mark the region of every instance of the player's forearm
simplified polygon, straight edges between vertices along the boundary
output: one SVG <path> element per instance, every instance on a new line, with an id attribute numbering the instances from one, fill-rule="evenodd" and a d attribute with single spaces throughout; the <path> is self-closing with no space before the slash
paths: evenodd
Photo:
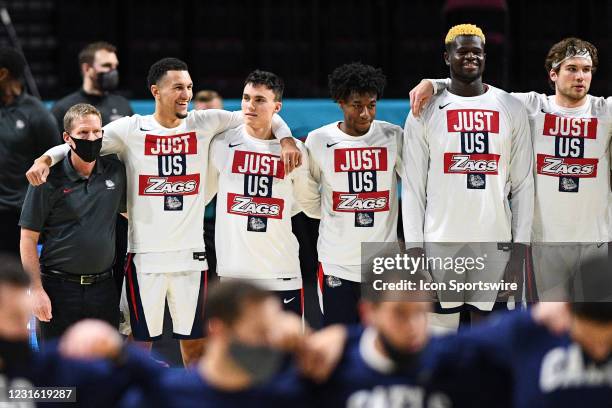
<path id="1" fill-rule="evenodd" d="M 53 166 L 60 161 L 65 158 L 70 150 L 70 146 L 66 144 L 61 144 L 63 145 L 58 145 L 53 147 L 45 152 L 38 160 L 45 158 L 44 160 L 50 160 L 50 162 L 46 161 L 49 166 Z"/>
<path id="2" fill-rule="evenodd" d="M 30 275 L 32 287 L 42 287 L 40 275 L 40 267 L 37 249 L 37 240 L 27 236 L 25 238 L 23 233 L 20 242 L 20 248 L 21 260 L 25 271 Z"/>
<path id="3" fill-rule="evenodd" d="M 424 79 L 431 83 L 434 89 L 433 90 L 433 94 L 436 95 L 440 93 L 445 89 L 447 89 L 450 85 L 450 78 L 443 78 L 439 79 Z"/>

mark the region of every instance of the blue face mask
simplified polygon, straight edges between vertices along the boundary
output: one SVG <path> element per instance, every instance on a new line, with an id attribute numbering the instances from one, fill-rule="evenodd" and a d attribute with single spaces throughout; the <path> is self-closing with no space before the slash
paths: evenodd
<path id="1" fill-rule="evenodd" d="M 229 353 L 233 360 L 250 375 L 252 381 L 255 386 L 264 384 L 271 380 L 281 369 L 286 358 L 286 354 L 279 350 L 266 346 L 252 346 L 235 340 L 230 343 L 229 349 Z"/>

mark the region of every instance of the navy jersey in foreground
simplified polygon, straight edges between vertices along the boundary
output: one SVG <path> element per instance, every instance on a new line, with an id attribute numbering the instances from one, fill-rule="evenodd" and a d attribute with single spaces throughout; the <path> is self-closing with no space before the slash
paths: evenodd
<path id="1" fill-rule="evenodd" d="M 544 327 L 538 325 L 533 319 L 530 312 L 508 313 L 472 330 L 459 334 L 459 343 L 466 348 L 474 347 L 479 355 L 506 368 L 511 374 L 514 405 L 516 408 L 549 407 L 561 408 L 588 407 L 612 407 L 612 359 L 602 364 L 598 364 L 591 359 L 578 344 L 573 341 L 569 335 L 555 336 Z"/>
<path id="2" fill-rule="evenodd" d="M 429 371 L 428 367 L 434 363 L 434 350 L 437 346 L 437 339 L 432 339 L 423 351 L 419 359 L 412 368 L 403 370 L 396 370 L 393 362 L 375 349 L 374 344 L 377 334 L 373 329 L 364 329 L 356 326 L 350 328 L 343 356 L 331 377 L 321 388 L 317 393 L 320 399 L 317 405 L 324 407 L 344 407 L 351 408 L 384 407 L 392 408 L 399 407 L 448 407 L 452 406 L 449 396 L 444 393 L 433 390 L 428 386 L 422 384 L 423 376 Z"/>
<path id="3" fill-rule="evenodd" d="M 243 391 L 231 392 L 219 390 L 206 381 L 198 371 L 198 367 L 194 366 L 191 370 L 175 369 L 170 369 L 163 371 L 156 389 L 142 396 L 144 400 L 132 402 L 138 406 L 146 407 L 207 408 L 248 408 L 276 408 L 297 408 L 309 406 L 303 398 L 305 389 L 295 369 L 291 367 L 286 368 L 273 378 L 269 383 L 259 387 L 253 387 Z"/>
<path id="4" fill-rule="evenodd" d="M 121 402 L 126 391 L 138 387 L 147 390 L 149 383 L 153 384 L 156 374 L 155 365 L 143 354 L 137 351 L 131 351 L 125 354 L 121 362 L 113 362 L 105 360 L 91 360 L 85 361 L 63 358 L 54 347 L 49 346 L 44 352 L 32 354 L 28 359 L 20 363 L 4 369 L 0 372 L 0 382 L 6 389 L 1 391 L 6 394 L 9 388 L 20 387 L 76 387 L 76 397 L 77 403 L 68 404 L 77 407 L 114 407 L 121 406 Z M 42 406 L 49 407 L 66 405 L 44 402 Z M 35 406 L 32 404 L 23 404 L 19 406 Z"/>

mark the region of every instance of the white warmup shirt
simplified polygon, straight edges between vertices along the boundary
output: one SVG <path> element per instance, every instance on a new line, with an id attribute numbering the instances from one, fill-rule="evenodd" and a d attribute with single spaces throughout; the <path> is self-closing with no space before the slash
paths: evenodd
<path id="1" fill-rule="evenodd" d="M 289 290 L 301 288 L 301 278 L 298 241 L 292 232 L 291 216 L 302 210 L 311 217 L 320 217 L 320 197 L 317 184 L 310 175 L 308 164 L 308 152 L 301 142 L 295 141 L 302 153 L 303 164 L 287 175 L 280 157 L 281 148 L 278 139 L 262 140 L 249 135 L 244 125 L 227 131 L 216 137 L 211 144 L 208 175 L 209 179 L 207 195 L 211 197 L 217 192 L 215 240 L 217 259 L 217 274 L 222 277 L 261 280 L 268 280 L 264 285 L 270 290 Z M 284 282 L 283 279 L 292 279 L 292 282 Z M 294 287 L 289 287 L 284 284 L 289 283 Z"/>
<path id="2" fill-rule="evenodd" d="M 398 176 L 401 171 L 402 129 L 398 126 L 382 121 L 375 120 L 367 133 L 361 136 L 351 136 L 342 132 L 338 126 L 340 122 L 335 122 L 310 132 L 306 141 L 310 156 L 310 169 L 313 176 L 321 185 L 321 220 L 317 247 L 319 259 L 325 274 L 356 282 L 361 282 L 361 244 L 369 242 L 397 242 L 398 196 L 397 198 Z"/>
<path id="3" fill-rule="evenodd" d="M 518 242 L 529 243 L 534 203 L 534 190 L 532 168 L 532 151 L 527 114 L 524 107 L 514 98 L 502 90 L 489 86 L 484 94 L 473 97 L 461 97 L 445 91 L 433 98 L 418 119 L 410 113 L 406 121 L 403 156 L 406 176 L 403 181 L 402 196 L 404 234 L 407 245 L 424 242 Z M 510 203 L 507 197 L 511 193 Z"/>
<path id="4" fill-rule="evenodd" d="M 165 128 L 154 119 L 153 115 L 125 117 L 105 125 L 101 154 L 115 154 L 125 163 L 127 179 L 127 205 L 129 217 L 128 240 L 128 252 L 148 255 L 139 257 L 138 272 L 174 272 L 206 269 L 199 254 L 205 252 L 203 237 L 203 218 L 205 203 L 205 182 L 209 144 L 213 135 L 243 124 L 242 113 L 217 110 L 190 111 L 187 117 L 176 128 Z M 279 138 L 291 136 L 289 129 L 280 117 L 275 116 L 273 129 Z M 64 157 L 69 149 L 67 145 L 53 147 L 47 153 L 54 163 Z"/>
<path id="5" fill-rule="evenodd" d="M 555 97 L 532 92 L 511 94 L 525 104 L 530 119 L 532 140 L 534 149 L 535 207 L 532 238 L 534 242 L 574 242 L 593 243 L 608 242 L 612 233 L 610 214 L 610 180 L 612 128 L 612 98 L 600 98 L 588 96 L 585 104 L 575 108 L 566 108 L 558 106 L 554 101 Z"/>

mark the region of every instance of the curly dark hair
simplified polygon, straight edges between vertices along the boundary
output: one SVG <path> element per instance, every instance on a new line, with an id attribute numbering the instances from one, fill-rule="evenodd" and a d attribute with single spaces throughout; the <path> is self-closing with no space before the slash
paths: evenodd
<path id="1" fill-rule="evenodd" d="M 188 67 L 186 63 L 181 60 L 176 58 L 168 57 L 157 61 L 150 67 L 147 78 L 147 85 L 149 88 L 153 85 L 158 84 L 159 80 L 169 71 L 173 70 L 182 71 L 188 71 Z"/>
<path id="2" fill-rule="evenodd" d="M 586 49 L 590 54 L 592 61 L 592 72 L 594 73 L 598 66 L 598 52 L 596 47 L 588 41 L 573 37 L 569 37 L 562 40 L 552 46 L 547 55 L 545 61 L 545 69 L 547 74 L 554 69 L 558 74 L 560 67 L 552 68 L 553 63 L 564 59 L 568 54 L 568 52 L 573 53 L 577 50 Z M 548 78 L 549 84 L 554 91 L 555 88 L 555 83 Z"/>
<path id="3" fill-rule="evenodd" d="M 273 73 L 265 71 L 259 70 L 255 70 L 249 74 L 245 80 L 244 85 L 250 84 L 255 85 L 262 85 L 271 90 L 272 90 L 275 96 L 275 101 L 281 101 L 283 96 L 284 89 L 284 85 L 283 81 L 280 77 Z"/>
<path id="4" fill-rule="evenodd" d="M 386 78 L 381 69 L 377 68 L 357 62 L 353 62 L 336 68 L 328 77 L 328 85 L 332 99 L 336 102 L 347 99 L 353 92 L 360 94 L 375 94 L 378 100 L 381 98 L 386 84 Z"/>

